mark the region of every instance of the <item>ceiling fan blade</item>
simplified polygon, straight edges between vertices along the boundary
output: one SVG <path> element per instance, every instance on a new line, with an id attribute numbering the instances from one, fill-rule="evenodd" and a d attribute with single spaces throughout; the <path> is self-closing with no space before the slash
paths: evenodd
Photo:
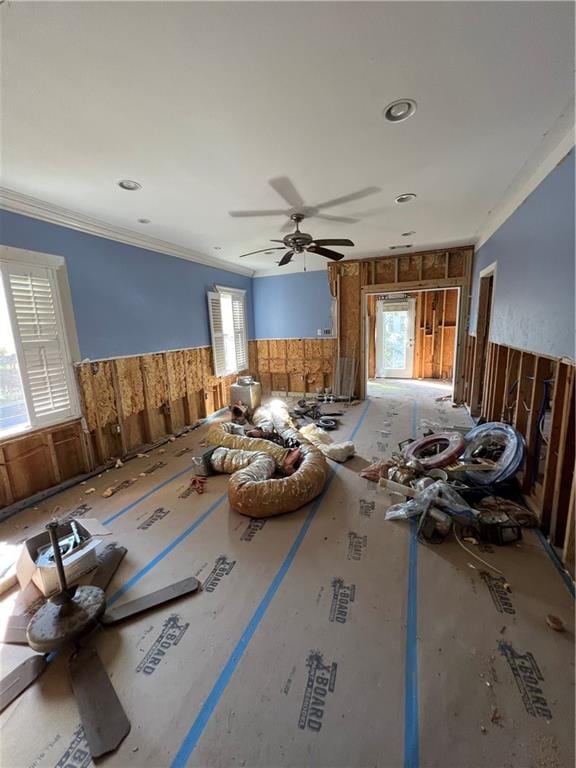
<path id="1" fill-rule="evenodd" d="M 104 624 L 113 624 L 128 618 L 157 606 L 171 601 L 197 591 L 201 585 L 195 577 L 190 577 L 178 582 L 124 604 L 115 608 L 107 609 L 100 621 Z"/>
<path id="2" fill-rule="evenodd" d="M 317 246 L 331 245 L 338 246 L 354 246 L 354 244 L 351 240 L 347 239 L 316 239 L 313 244 Z"/>
<path id="3" fill-rule="evenodd" d="M 276 177 L 269 180 L 270 186 L 293 208 L 300 208 L 304 206 L 304 201 L 289 178 L 285 177 Z"/>
<path id="4" fill-rule="evenodd" d="M 315 218 L 327 221 L 343 223 L 351 224 L 358 223 L 360 219 L 348 217 L 336 216 L 325 214 L 319 213 L 314 215 L 314 219 Z"/>
<path id="5" fill-rule="evenodd" d="M 46 667 L 47 661 L 45 655 L 37 654 L 28 658 L 20 664 L 5 677 L 0 682 L 0 713 L 14 700 L 33 682 L 39 677 Z"/>
<path id="6" fill-rule="evenodd" d="M 242 254 L 238 257 L 242 258 L 247 256 L 256 254 L 270 251 L 283 249 L 286 246 L 281 246 L 277 247 L 270 247 L 259 250 L 252 252 Z"/>
<path id="7" fill-rule="evenodd" d="M 257 210 L 235 211 L 229 211 L 228 215 L 232 217 L 256 217 L 273 216 L 286 215 L 288 211 L 280 209 L 269 209 L 267 210 Z"/>
<path id="8" fill-rule="evenodd" d="M 8 617 L 4 631 L 4 632 L 0 640 L 7 644 L 19 644 L 26 645 L 27 641 L 26 630 L 31 617 L 29 614 L 22 614 L 18 615 L 14 614 Z"/>
<path id="9" fill-rule="evenodd" d="M 87 741 L 93 758 L 97 758 L 116 749 L 130 731 L 130 723 L 101 661 L 94 648 L 81 648 L 69 659 L 69 668 L 73 689 Z"/>
<path id="10" fill-rule="evenodd" d="M 324 256 L 333 260 L 340 260 L 344 258 L 344 255 L 331 250 L 327 249 L 317 246 L 310 246 L 307 250 L 309 252 L 318 254 Z"/>
<path id="11" fill-rule="evenodd" d="M 291 232 L 294 228 L 295 224 L 292 220 L 288 219 L 285 223 L 280 229 L 280 232 Z"/>
<path id="12" fill-rule="evenodd" d="M 294 251 L 287 251 L 287 252 L 278 263 L 279 266 L 283 266 L 289 263 L 292 259 L 292 257 L 294 253 Z"/>
<path id="13" fill-rule="evenodd" d="M 284 243 L 284 240 L 280 239 L 271 239 L 270 242 L 273 242 Z"/>
<path id="14" fill-rule="evenodd" d="M 92 586 L 96 586 L 105 591 L 112 579 L 127 551 L 126 547 L 118 546 L 114 544 L 106 548 L 99 559 L 99 563 L 94 576 L 91 582 Z"/>
<path id="15" fill-rule="evenodd" d="M 319 211 L 327 208 L 332 207 L 363 198 L 377 193 L 381 191 L 380 187 L 371 186 L 363 189 L 356 192 L 326 201 L 315 206 Z"/>

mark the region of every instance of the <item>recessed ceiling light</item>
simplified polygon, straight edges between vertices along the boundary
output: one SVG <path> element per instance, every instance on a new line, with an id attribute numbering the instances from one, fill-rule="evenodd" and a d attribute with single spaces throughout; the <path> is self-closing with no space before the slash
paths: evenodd
<path id="1" fill-rule="evenodd" d="M 416 234 L 416 232 L 414 231 L 410 231 L 402 233 L 402 237 L 407 237 Z"/>
<path id="2" fill-rule="evenodd" d="M 394 123 L 401 122 L 409 118 L 415 113 L 417 106 L 416 102 L 412 99 L 399 99 L 391 103 L 384 109 L 383 113 L 386 120 Z"/>
<path id="3" fill-rule="evenodd" d="M 148 224 L 152 221 L 150 219 L 144 218 L 139 218 L 137 221 L 142 224 Z"/>
<path id="4" fill-rule="evenodd" d="M 411 202 L 416 199 L 417 195 L 413 193 L 404 193 L 395 198 L 395 203 L 400 204 L 407 203 Z"/>
<path id="5" fill-rule="evenodd" d="M 122 180 L 117 183 L 123 189 L 129 191 L 135 191 L 141 189 L 141 184 L 135 181 L 131 180 Z"/>

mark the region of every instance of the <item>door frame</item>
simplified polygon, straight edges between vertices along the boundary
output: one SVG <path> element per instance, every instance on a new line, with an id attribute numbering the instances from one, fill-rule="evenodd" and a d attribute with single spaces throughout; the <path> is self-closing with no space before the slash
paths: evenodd
<path id="1" fill-rule="evenodd" d="M 412 378 L 414 366 L 415 342 L 416 304 L 416 298 L 407 295 L 405 298 L 389 299 L 383 299 L 380 303 L 377 299 L 375 309 L 376 315 L 375 330 L 376 338 L 375 361 L 375 370 L 376 378 Z M 386 304 L 390 304 L 388 311 L 392 310 L 392 307 L 403 305 L 402 309 L 406 309 L 408 313 L 408 321 L 411 322 L 410 334 L 407 344 L 408 349 L 407 356 L 410 355 L 409 364 L 402 370 L 408 374 L 403 376 L 396 375 L 389 373 L 379 377 L 378 358 L 379 360 L 378 337 L 378 329 L 382 327 L 382 316 L 387 309 L 385 305 L 379 312 L 378 307 L 379 303 Z"/>
<path id="2" fill-rule="evenodd" d="M 458 403 L 462 402 L 464 391 L 464 360 L 465 340 L 468 329 L 470 295 L 468 285 L 463 278 L 450 279 L 450 278 L 435 280 L 433 285 L 428 284 L 423 286 L 420 281 L 414 284 L 407 283 L 400 291 L 397 283 L 365 286 L 361 287 L 361 302 L 360 321 L 361 325 L 360 372 L 360 390 L 362 399 L 367 398 L 368 366 L 369 323 L 368 316 L 368 296 L 375 294 L 385 294 L 391 298 L 396 296 L 404 298 L 406 294 L 442 290 L 449 288 L 458 289 L 458 302 L 452 385 L 453 389 L 453 401 Z"/>
<path id="3" fill-rule="evenodd" d="M 471 416 L 475 417 L 481 414 L 483 400 L 485 388 L 486 364 L 486 353 L 489 341 L 492 316 L 493 299 L 496 283 L 497 262 L 495 261 L 480 271 L 479 276 L 478 301 L 476 327 L 476 342 L 474 348 L 474 355 L 470 388 L 469 409 Z"/>

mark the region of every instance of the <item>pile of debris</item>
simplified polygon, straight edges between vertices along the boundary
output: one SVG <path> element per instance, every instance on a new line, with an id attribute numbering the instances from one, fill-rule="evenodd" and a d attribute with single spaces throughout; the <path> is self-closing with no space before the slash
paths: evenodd
<path id="1" fill-rule="evenodd" d="M 537 526 L 536 516 L 509 498 L 515 489 L 511 481 L 524 463 L 526 449 L 524 437 L 511 426 L 497 421 L 477 426 L 463 435 L 458 431 L 430 432 L 420 439 L 406 441 L 400 445 L 400 453 L 393 453 L 391 458 L 378 461 L 362 471 L 361 475 L 389 492 L 404 496 L 404 501 L 389 507 L 386 513 L 387 520 L 418 518 L 418 539 L 439 544 L 454 530 L 455 535 L 469 541 L 500 545 L 521 541 L 522 535 L 521 528 Z"/>

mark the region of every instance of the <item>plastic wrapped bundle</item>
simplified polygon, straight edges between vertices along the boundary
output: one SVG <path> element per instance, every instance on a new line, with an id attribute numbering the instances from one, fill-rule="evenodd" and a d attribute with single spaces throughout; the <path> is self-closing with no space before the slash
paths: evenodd
<path id="1" fill-rule="evenodd" d="M 494 461 L 496 465 L 492 471 L 469 471 L 465 473 L 468 481 L 477 485 L 489 485 L 502 482 L 514 476 L 522 466 L 525 457 L 526 445 L 523 437 L 513 426 L 499 422 L 489 422 L 475 427 L 465 435 L 466 447 L 462 457 L 466 462 L 476 458 L 488 458 Z"/>

